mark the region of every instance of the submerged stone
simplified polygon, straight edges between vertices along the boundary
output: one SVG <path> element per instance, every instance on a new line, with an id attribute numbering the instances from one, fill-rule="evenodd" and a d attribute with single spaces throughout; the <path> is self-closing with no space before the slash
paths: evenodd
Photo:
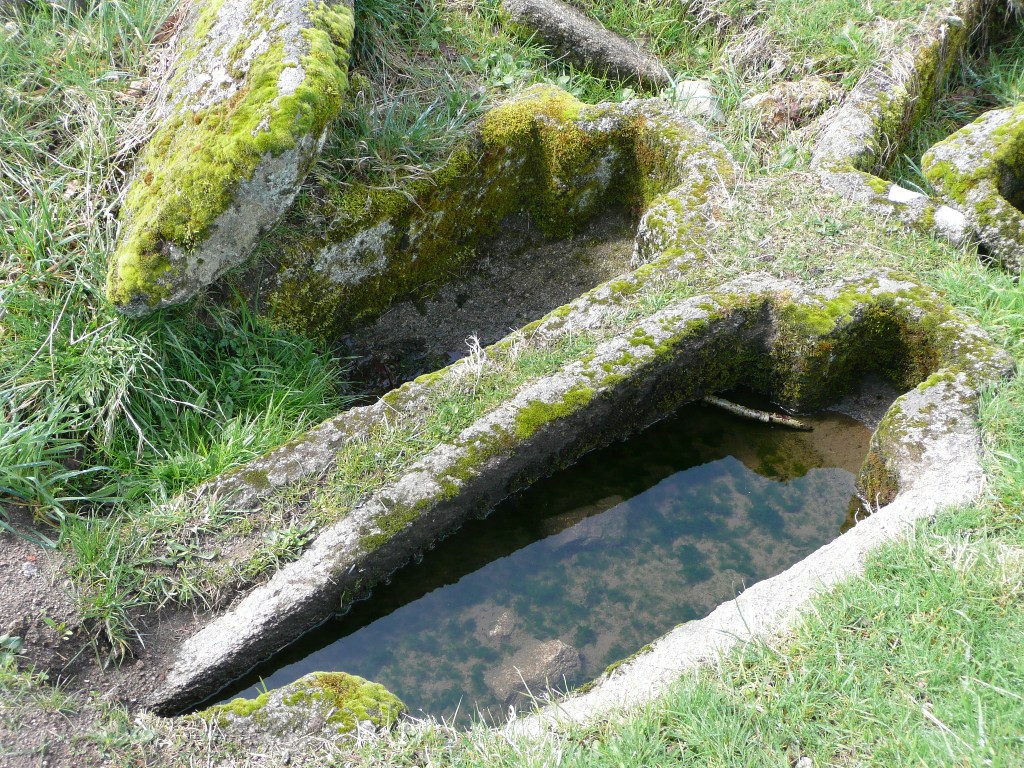
<path id="1" fill-rule="evenodd" d="M 539 696 L 551 688 L 565 687 L 564 681 L 572 679 L 581 666 L 580 653 L 572 646 L 558 639 L 544 642 L 537 642 L 524 648 L 516 654 L 507 666 L 495 671 L 487 677 L 487 683 L 493 694 L 507 706 L 513 706 L 524 697 Z"/>
<path id="2" fill-rule="evenodd" d="M 172 44 L 174 64 L 168 72 L 152 115 L 152 135 L 141 153 L 121 211 L 122 234 L 109 265 L 107 292 L 109 300 L 127 315 L 140 316 L 189 299 L 249 255 L 259 235 L 271 227 L 291 203 L 322 144 L 328 122 L 337 114 L 348 86 L 347 65 L 354 24 L 351 2 L 330 3 L 319 0 L 201 0 L 185 4 L 183 22 Z"/>
<path id="3" fill-rule="evenodd" d="M 922 163 L 924 174 L 942 197 L 951 204 L 962 211 L 990 256 L 1009 271 L 1018 272 L 1024 264 L 1024 215 L 1020 212 L 1024 198 L 1024 104 L 992 111 L 933 146 L 924 156 Z"/>

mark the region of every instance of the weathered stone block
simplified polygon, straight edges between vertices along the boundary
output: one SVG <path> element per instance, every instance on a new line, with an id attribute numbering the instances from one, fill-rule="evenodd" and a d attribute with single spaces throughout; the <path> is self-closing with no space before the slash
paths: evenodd
<path id="1" fill-rule="evenodd" d="M 992 111 L 932 147 L 924 156 L 922 164 L 925 175 L 942 197 L 952 205 L 961 210 L 989 255 L 1007 269 L 1017 273 L 1024 264 L 1024 218 L 1019 207 L 1024 199 L 1024 104 L 1019 106 Z"/>
<path id="2" fill-rule="evenodd" d="M 174 59 L 153 108 L 152 136 L 141 152 L 121 210 L 122 232 L 109 266 L 107 289 L 109 300 L 127 315 L 140 316 L 159 308 L 187 301 L 250 253 L 259 235 L 274 224 L 292 201 L 324 139 L 327 124 L 337 114 L 347 87 L 347 60 L 354 24 L 351 4 L 306 0 L 203 0 L 187 4 L 183 23 L 172 42 Z"/>

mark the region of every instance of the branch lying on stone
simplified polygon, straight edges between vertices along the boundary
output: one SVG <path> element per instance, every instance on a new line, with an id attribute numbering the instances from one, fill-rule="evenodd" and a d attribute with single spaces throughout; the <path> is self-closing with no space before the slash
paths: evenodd
<path id="1" fill-rule="evenodd" d="M 646 85 L 665 87 L 671 84 L 671 77 L 659 60 L 637 42 L 618 35 L 573 7 L 559 0 L 502 0 L 503 7 L 514 22 L 534 32 L 546 43 L 575 64 L 618 78 L 634 80 Z"/>
<path id="2" fill-rule="evenodd" d="M 788 415 L 764 411 L 740 405 L 716 396 L 707 396 L 702 399 L 704 403 L 720 408 L 741 417 L 766 423 L 776 424 L 791 429 L 802 431 L 813 431 L 813 427 Z"/>

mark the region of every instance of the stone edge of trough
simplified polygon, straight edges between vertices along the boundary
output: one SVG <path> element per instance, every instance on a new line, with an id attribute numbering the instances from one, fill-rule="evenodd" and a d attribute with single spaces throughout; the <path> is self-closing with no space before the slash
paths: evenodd
<path id="1" fill-rule="evenodd" d="M 507 724 L 510 733 L 537 736 L 548 730 L 610 716 L 653 700 L 683 675 L 750 641 L 776 636 L 799 621 L 810 600 L 845 579 L 862 572 L 867 556 L 884 544 L 908 535 L 916 521 L 932 516 L 942 507 L 972 503 L 980 497 L 984 485 L 981 432 L 977 425 L 978 393 L 963 374 L 943 373 L 896 399 L 873 438 L 872 449 L 895 453 L 897 469 L 905 486 L 892 502 L 880 508 L 839 537 L 776 576 L 757 583 L 715 609 L 708 617 L 684 623 L 589 685 L 585 691 L 545 706 L 538 712 Z"/>
<path id="2" fill-rule="evenodd" d="M 972 241 L 975 236 L 970 222 L 960 210 L 879 177 L 903 145 L 912 127 L 931 105 L 963 50 L 990 20 L 998 4 L 995 0 L 954 0 L 945 14 L 911 37 L 904 46 L 866 72 L 824 129 L 813 150 L 811 164 L 824 184 L 844 197 L 864 204 L 875 212 L 896 217 L 913 228 L 940 236 L 959 246 Z"/>
<path id="3" fill-rule="evenodd" d="M 184 642 L 165 681 L 147 703 L 156 711 L 170 714 L 207 696 L 336 611 L 346 597 L 373 585 L 469 517 L 486 511 L 508 494 L 593 449 L 642 428 L 702 394 L 745 382 L 770 392 L 785 404 L 817 404 L 836 379 L 856 373 L 864 364 L 861 347 L 872 343 L 871 327 L 889 322 L 898 328 L 898 341 L 936 347 L 910 372 L 911 383 L 927 379 L 896 402 L 873 439 L 871 452 L 883 480 L 897 483 L 896 509 L 936 482 L 931 464 L 938 450 L 980 476 L 978 432 L 973 425 L 979 387 L 1009 374 L 1009 360 L 981 331 L 951 311 L 926 288 L 876 272 L 812 294 L 795 284 L 762 275 L 740 278 L 709 294 L 675 302 L 628 330 L 601 343 L 590 358 L 569 363 L 556 373 L 526 385 L 513 397 L 411 466 L 401 477 L 352 509 L 342 520 L 322 532 L 304 554 Z M 957 444 L 918 425 L 933 412 L 942 416 L 940 427 L 957 426 Z M 587 696 L 612 700 L 613 681 L 600 684 Z M 811 587 L 801 583 L 789 601 L 802 602 Z M 959 479 L 950 493 L 962 493 L 975 474 Z M 900 452 L 901 441 L 913 441 L 915 450 Z M 644 657 L 623 669 L 644 668 Z M 889 520 L 892 504 L 876 519 Z M 870 518 L 864 532 L 881 525 Z"/>

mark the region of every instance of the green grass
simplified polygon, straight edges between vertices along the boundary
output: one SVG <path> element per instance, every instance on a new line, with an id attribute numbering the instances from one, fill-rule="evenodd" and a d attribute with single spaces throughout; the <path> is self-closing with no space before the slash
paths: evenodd
<path id="1" fill-rule="evenodd" d="M 263 452 L 340 408 L 344 400 L 338 388 L 338 366 L 306 340 L 277 330 L 243 310 L 208 303 L 145 322 L 133 322 L 113 314 L 102 298 L 107 256 L 115 239 L 115 198 L 124 181 L 126 161 L 119 151 L 118 129 L 127 125 L 139 103 L 125 92 L 144 72 L 148 45 L 172 4 L 165 0 L 96 4 L 75 12 L 43 4 L 17 22 L 0 47 L 0 144 L 4 149 L 0 164 L 0 289 L 3 316 L 0 337 L 0 486 L 5 502 L 29 508 L 39 517 L 57 524 L 69 511 L 108 509 L 115 503 L 156 502 Z M 41 534 L 53 538 L 56 528 Z"/>

